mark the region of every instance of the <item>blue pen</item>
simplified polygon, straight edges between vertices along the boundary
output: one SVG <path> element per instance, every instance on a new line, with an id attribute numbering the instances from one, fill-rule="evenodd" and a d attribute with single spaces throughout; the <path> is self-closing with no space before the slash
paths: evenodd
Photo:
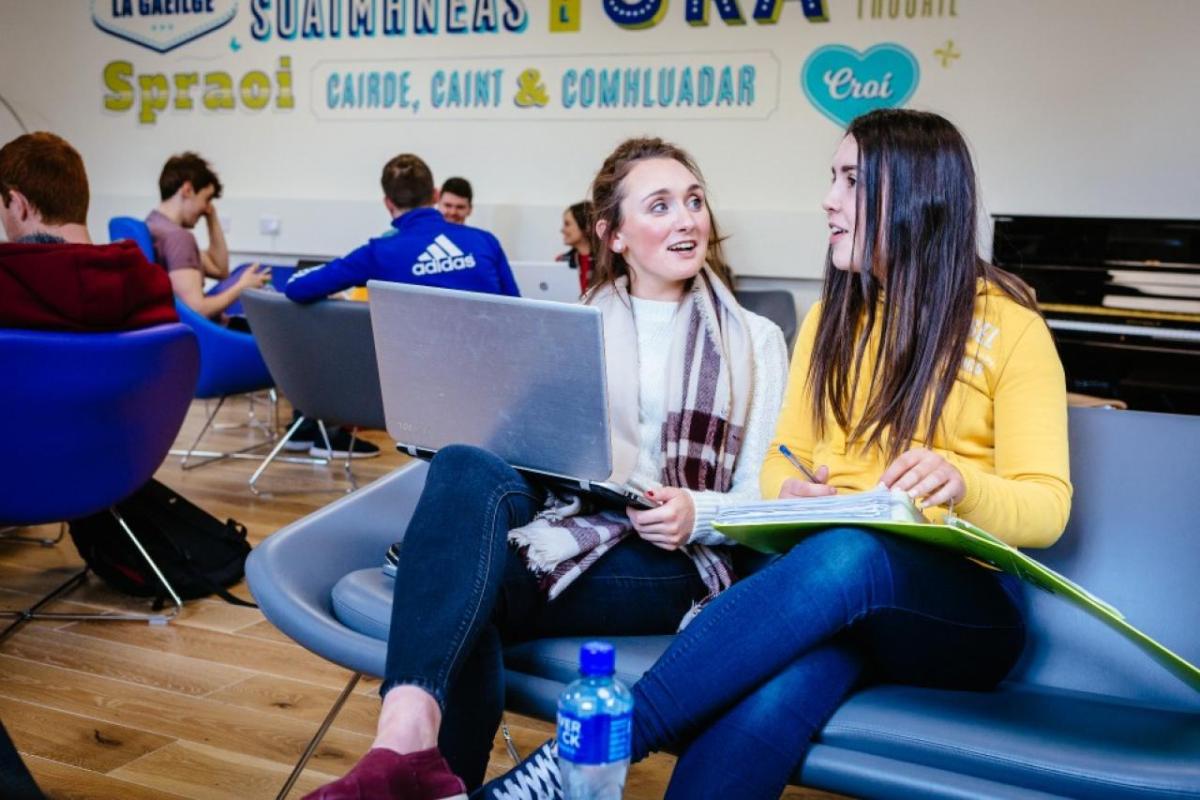
<path id="1" fill-rule="evenodd" d="M 809 482 L 814 483 L 823 483 L 816 478 L 813 472 L 800 462 L 785 445 L 781 444 L 778 447 L 779 452 L 795 467 L 802 473 Z"/>

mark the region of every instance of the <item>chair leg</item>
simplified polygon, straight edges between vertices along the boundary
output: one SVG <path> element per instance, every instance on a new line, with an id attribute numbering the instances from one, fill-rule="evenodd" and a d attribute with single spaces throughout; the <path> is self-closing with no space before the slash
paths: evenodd
<path id="1" fill-rule="evenodd" d="M 268 390 L 268 394 L 270 401 L 270 425 L 273 437 L 277 437 L 279 432 L 279 396 L 277 391 L 274 387 Z"/>
<path id="2" fill-rule="evenodd" d="M 173 607 L 168 614 L 152 614 L 129 612 L 109 612 L 87 613 L 63 612 L 44 612 L 39 609 L 51 602 L 64 596 L 82 584 L 90 569 L 86 567 L 24 611 L 0 611 L 0 617 L 14 618 L 14 622 L 0 633 L 0 644 L 12 635 L 21 625 L 37 619 L 52 619 L 78 621 L 144 621 L 153 624 L 167 624 L 182 611 L 182 600 L 115 507 L 109 509 L 119 526 L 129 537 L 172 600 Z"/>
<path id="3" fill-rule="evenodd" d="M 165 624 L 178 615 L 182 610 L 182 602 L 178 594 L 138 539 L 119 512 L 113 507 L 110 512 L 121 527 L 125 532 L 171 598 L 174 607 L 170 614 L 164 615 L 157 615 L 147 620 L 157 624 Z"/>
<path id="4" fill-rule="evenodd" d="M 332 457 L 333 449 L 323 420 L 318 420 L 318 428 L 326 449 L 326 452 Z"/>
<path id="5" fill-rule="evenodd" d="M 269 465 L 273 462 L 280 452 L 286 445 L 305 420 L 304 416 L 298 416 L 283 438 L 280 439 L 272 450 L 255 471 L 249 480 L 248 484 L 253 494 L 259 497 L 262 493 L 257 489 L 256 484 L 259 478 Z"/>
<path id="6" fill-rule="evenodd" d="M 344 470 L 349 486 L 346 490 L 346 493 L 350 493 L 358 489 L 357 480 L 352 467 L 352 458 L 357 438 L 357 427 L 351 427 L 351 437 L 344 464 Z"/>
<path id="7" fill-rule="evenodd" d="M 45 615 L 39 612 L 40 608 L 69 593 L 81 584 L 90 570 L 86 567 L 71 577 L 23 611 L 0 611 L 0 617 L 10 617 L 15 619 L 0 634 L 0 645 L 25 624 L 35 619 L 41 618 Z"/>
<path id="8" fill-rule="evenodd" d="M 361 677 L 361 673 L 355 671 L 327 714 L 276 797 L 276 800 L 284 800 L 295 784 L 313 754 L 317 748 Z"/>
<path id="9" fill-rule="evenodd" d="M 261 456 L 257 451 L 272 444 L 275 440 L 274 435 L 270 438 L 233 451 L 226 452 L 197 450 L 196 448 L 210 428 L 214 428 L 213 422 L 227 398 L 223 396 L 212 411 L 207 415 L 205 423 L 190 447 L 186 450 L 172 449 L 168 454 L 182 456 L 181 466 L 186 472 L 224 459 L 238 459 L 259 460 Z M 291 456 L 282 456 L 275 459 L 286 463 L 325 464 L 329 462 L 325 459 Z M 193 463 L 188 463 L 193 456 L 203 460 Z"/>
<path id="10" fill-rule="evenodd" d="M 207 413 L 205 421 L 199 433 L 189 448 L 182 453 L 181 466 L 184 470 L 189 469 L 188 460 L 195 452 L 197 446 L 212 425 L 226 398 L 223 395 L 218 401 L 215 409 Z M 206 412 L 208 411 L 208 399 L 204 400 Z M 211 458 L 201 463 L 208 463 L 217 458 Z M 172 450 L 170 454 L 175 454 L 176 451 Z"/>
<path id="11" fill-rule="evenodd" d="M 269 491 L 262 491 L 257 488 L 258 480 L 269 465 L 275 461 L 294 463 L 317 464 L 328 464 L 332 459 L 316 457 L 307 458 L 279 456 L 280 452 L 306 418 L 299 416 L 282 439 L 258 467 L 249 480 L 249 487 L 254 495 L 268 497 L 277 495 L 306 494 L 330 491 L 344 491 L 337 489 L 312 489 Z M 327 452 L 333 451 L 326 430 L 322 421 L 318 420 L 318 426 L 325 443 Z M 356 479 L 346 466 L 352 488 L 344 490 L 347 494 L 357 488 Z"/>
<path id="12" fill-rule="evenodd" d="M 351 427 L 351 436 L 343 467 L 349 486 L 344 490 L 347 494 L 355 491 L 358 487 L 356 477 L 351 466 L 354 449 L 357 437 L 357 427 Z M 325 426 L 323 420 L 318 420 L 318 426 L 330 459 L 333 457 L 333 449 Z"/>
<path id="13" fill-rule="evenodd" d="M 501 725 L 501 732 L 504 739 L 507 753 L 515 766 L 520 763 L 521 757 L 514 740 L 509 729 L 506 715 L 502 714 Z"/>
<path id="14" fill-rule="evenodd" d="M 277 431 L 274 425 L 274 420 L 272 416 L 269 421 L 260 420 L 256 413 L 257 392 L 250 392 L 245 395 L 247 402 L 247 420 L 243 422 L 221 423 L 214 423 L 211 429 L 223 431 L 246 429 L 259 429 L 273 442 L 277 437 Z M 273 388 L 265 391 L 268 404 L 275 402 Z"/>
<path id="15" fill-rule="evenodd" d="M 42 537 L 32 537 L 16 535 L 17 531 L 21 530 L 20 526 L 0 528 L 0 542 L 8 542 L 34 544 L 38 544 L 44 547 L 51 547 L 61 542 L 64 537 L 66 530 L 66 523 L 60 523 L 59 533 L 57 537 L 53 539 Z"/>

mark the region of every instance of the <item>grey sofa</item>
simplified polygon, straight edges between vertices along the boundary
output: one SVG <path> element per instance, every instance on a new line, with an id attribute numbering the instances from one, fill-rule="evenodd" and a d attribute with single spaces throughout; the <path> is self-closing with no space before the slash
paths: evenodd
<path id="1" fill-rule="evenodd" d="M 967 798 L 994 797 L 1169 798 L 1200 797 L 1200 694 L 1183 684 L 1114 632 L 1067 603 L 1029 588 L 1030 637 L 1022 661 L 997 692 L 973 693 L 877 684 L 852 695 L 825 726 L 795 777 L 795 782 L 860 798 Z M 1196 664 L 1200 656 L 1200 418 L 1100 409 L 1072 409 L 1070 416 L 1072 472 L 1076 492 L 1069 527 L 1058 544 L 1036 556 L 1121 609 L 1130 621 Z M 268 618 L 305 647 L 356 672 L 378 675 L 383 669 L 392 586 L 377 567 L 387 546 L 402 534 L 422 485 L 426 465 L 414 463 L 276 533 L 253 553 L 246 568 L 252 589 Z M 521 713 L 552 720 L 557 694 L 574 675 L 579 638 L 524 643 L 506 651 L 508 706 Z M 668 636 L 616 639 L 619 676 L 632 683 L 666 647 Z"/>

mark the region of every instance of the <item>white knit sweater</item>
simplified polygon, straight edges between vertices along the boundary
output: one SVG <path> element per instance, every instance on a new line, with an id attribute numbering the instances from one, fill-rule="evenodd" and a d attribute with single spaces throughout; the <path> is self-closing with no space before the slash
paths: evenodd
<path id="1" fill-rule="evenodd" d="M 788 367 L 785 341 L 779 327 L 762 316 L 744 310 L 754 353 L 754 393 L 748 415 L 744 439 L 729 493 L 688 490 L 695 504 L 695 524 L 688 543 L 729 544 L 733 543 L 712 529 L 712 521 L 724 505 L 760 499 L 759 472 L 771 440 L 782 401 Z M 661 432 L 666 413 L 666 375 L 674 317 L 679 307 L 677 302 L 654 301 L 631 297 L 633 314 L 637 330 L 639 367 L 639 455 L 633 478 L 644 485 L 657 486 L 661 479 Z"/>

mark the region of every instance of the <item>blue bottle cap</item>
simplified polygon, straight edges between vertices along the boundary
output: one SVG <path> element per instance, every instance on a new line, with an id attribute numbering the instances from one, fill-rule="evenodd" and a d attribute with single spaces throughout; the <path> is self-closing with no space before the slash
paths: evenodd
<path id="1" fill-rule="evenodd" d="M 582 644 L 580 651 L 580 671 L 583 676 L 612 675 L 615 671 L 615 649 L 611 643 L 600 641 L 592 641 Z"/>

